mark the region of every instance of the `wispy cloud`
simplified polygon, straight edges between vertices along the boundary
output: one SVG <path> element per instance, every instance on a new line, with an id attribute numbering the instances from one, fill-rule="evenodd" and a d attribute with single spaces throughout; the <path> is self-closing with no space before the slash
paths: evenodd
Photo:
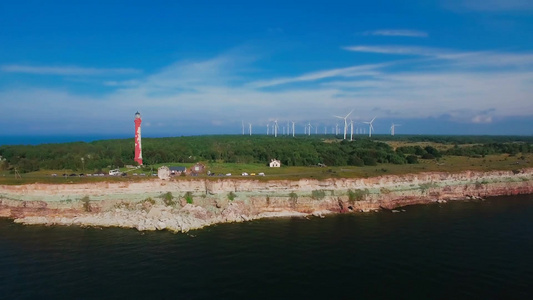
<path id="1" fill-rule="evenodd" d="M 108 81 L 104 81 L 103 83 L 105 86 L 114 87 L 121 87 L 136 86 L 140 84 L 141 82 L 138 80 L 131 80 L 117 81 L 112 80 Z"/>
<path id="2" fill-rule="evenodd" d="M 374 64 L 353 66 L 349 67 L 325 70 L 307 73 L 299 76 L 291 77 L 287 77 L 268 80 L 251 82 L 248 86 L 255 88 L 261 88 L 275 86 L 292 83 L 312 81 L 329 78 L 338 77 L 349 77 L 364 76 L 375 75 L 379 73 L 379 69 L 391 64 L 389 63 L 384 63 L 380 64 Z"/>
<path id="3" fill-rule="evenodd" d="M 364 45 L 358 45 L 354 46 L 343 47 L 344 51 L 345 50 L 356 52 L 376 53 L 383 54 L 407 55 L 439 57 L 444 58 L 457 55 L 458 53 L 451 51 L 442 49 L 425 47 L 409 46 L 404 46 L 386 45 L 382 46 Z"/>
<path id="4" fill-rule="evenodd" d="M 116 75 L 125 75 L 138 74 L 143 73 L 139 70 L 130 68 L 86 68 L 74 66 L 39 66 L 21 65 L 14 64 L 10 65 L 4 65 L 0 67 L 0 70 L 3 72 L 42 75 L 76 76 L 93 76 Z"/>
<path id="5" fill-rule="evenodd" d="M 346 51 L 385 54 L 429 57 L 437 59 L 454 61 L 459 62 L 463 65 L 477 66 L 519 66 L 523 67 L 533 64 L 533 53 L 512 53 L 492 51 L 460 51 L 445 49 L 425 47 L 407 46 L 381 46 L 357 45 L 353 46 L 343 47 Z"/>
<path id="6" fill-rule="evenodd" d="M 103 95 L 92 96 L 59 88 L 38 89 L 30 88 L 0 89 L 0 102 L 3 108 L 16 118 L 0 118 L 0 126 L 14 131 L 40 120 L 52 130 L 64 131 L 109 130 L 110 122 L 117 132 L 130 132 L 132 114 L 139 109 L 152 130 L 159 130 L 160 134 L 177 135 L 185 128 L 201 128 L 202 133 L 216 133 L 217 128 L 235 128 L 237 134 L 242 119 L 258 128 L 273 119 L 334 125 L 336 121 L 330 116 L 354 109 L 353 120 L 367 120 L 375 116 L 381 118 L 436 118 L 445 115 L 454 122 L 486 124 L 504 117 L 533 115 L 531 96 L 533 92 L 533 53 L 476 52 L 422 47 L 354 46 L 350 51 L 370 51 L 374 53 L 411 55 L 416 58 L 400 59 L 385 63 L 349 66 L 304 73 L 290 77 L 274 77 L 268 80 L 257 81 L 245 76 L 254 60 L 242 60 L 240 55 L 226 54 L 203 60 L 185 60 L 172 63 L 156 72 L 139 76 L 132 80 L 109 79 L 107 85 L 115 88 Z"/>
<path id="7" fill-rule="evenodd" d="M 423 31 L 416 30 L 398 29 L 383 29 L 381 30 L 367 31 L 363 33 L 363 35 L 380 36 L 387 36 L 408 37 L 416 37 L 423 38 L 428 37 L 428 33 Z"/>

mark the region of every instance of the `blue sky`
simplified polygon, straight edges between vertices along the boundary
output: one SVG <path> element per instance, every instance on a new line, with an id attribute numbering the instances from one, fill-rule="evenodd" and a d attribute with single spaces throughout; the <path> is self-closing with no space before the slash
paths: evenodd
<path id="1" fill-rule="evenodd" d="M 409 134 L 533 134 L 533 2 L 522 0 L 455 0 L 377 1 L 277 1 L 115 1 L 0 1 L 0 136 L 56 136 L 60 135 L 116 137 L 133 136 L 133 115 L 138 110 L 143 116 L 143 136 L 175 136 L 197 134 L 235 134 L 241 132 L 241 122 L 252 123 L 254 133 L 266 133 L 266 125 L 277 119 L 282 124 L 295 120 L 297 132 L 303 133 L 304 124 L 310 123 L 328 131 L 339 121 L 333 115 L 345 115 L 353 109 L 352 118 L 358 128 L 373 117 L 376 133 L 388 133 L 392 123 L 401 124 L 395 132 Z"/>

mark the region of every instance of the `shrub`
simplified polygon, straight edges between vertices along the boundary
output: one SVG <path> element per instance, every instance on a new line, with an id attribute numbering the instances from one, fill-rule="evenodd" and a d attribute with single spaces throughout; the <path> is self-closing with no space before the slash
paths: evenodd
<path id="1" fill-rule="evenodd" d="M 356 155 L 352 155 L 348 160 L 348 164 L 354 166 L 363 166 L 365 165 L 363 159 L 362 159 Z"/>
<path id="2" fill-rule="evenodd" d="M 326 195 L 324 190 L 313 190 L 311 195 L 312 199 L 319 200 L 324 199 Z"/>
<path id="3" fill-rule="evenodd" d="M 421 158 L 424 159 L 435 159 L 435 156 L 429 153 L 424 153 Z"/>
<path id="4" fill-rule="evenodd" d="M 230 201 L 232 201 L 236 198 L 236 194 L 233 192 L 229 192 L 227 196 Z"/>
<path id="5" fill-rule="evenodd" d="M 296 204 L 298 197 L 298 196 L 295 192 L 291 192 L 289 195 L 289 197 L 292 203 L 295 204 Z"/>
<path id="6" fill-rule="evenodd" d="M 163 195 L 163 202 L 168 206 L 174 206 L 176 203 L 177 202 L 173 200 L 174 198 L 171 192 L 168 192 Z"/>
<path id="7" fill-rule="evenodd" d="M 422 192 L 426 192 L 428 189 L 433 188 L 437 186 L 435 183 L 431 183 L 432 182 L 428 183 L 424 183 L 419 185 Z"/>
<path id="8" fill-rule="evenodd" d="M 185 199 L 187 203 L 192 204 L 193 202 L 193 197 L 191 192 L 186 192 L 184 196 Z"/>
<path id="9" fill-rule="evenodd" d="M 427 153 L 432 155 L 432 156 L 436 158 L 440 158 L 442 155 L 437 149 L 431 146 L 426 146 L 424 149 Z"/>
<path id="10" fill-rule="evenodd" d="M 388 189 L 383 187 L 383 188 L 380 189 L 380 192 L 383 194 L 390 194 L 391 192 L 392 191 Z"/>
<path id="11" fill-rule="evenodd" d="M 149 204 L 153 205 L 155 204 L 155 200 L 150 197 L 147 198 L 141 202 L 144 203 L 151 203 Z"/>
<path id="12" fill-rule="evenodd" d="M 416 164 L 418 163 L 418 159 L 416 155 L 408 155 L 406 158 L 408 164 Z"/>
<path id="13" fill-rule="evenodd" d="M 405 164 L 406 162 L 406 160 L 403 155 L 399 155 L 393 154 L 394 155 L 390 155 L 389 160 L 390 163 L 397 164 Z"/>
<path id="14" fill-rule="evenodd" d="M 83 208 L 85 212 L 91 212 L 90 198 L 87 196 L 83 196 L 85 197 L 81 198 L 81 202 L 83 203 Z"/>
<path id="15" fill-rule="evenodd" d="M 364 162 L 364 165 L 371 166 L 375 166 L 377 165 L 377 161 L 374 157 L 370 157 L 368 156 L 363 158 Z"/>
<path id="16" fill-rule="evenodd" d="M 349 203 L 350 203 L 353 205 L 355 201 L 360 201 L 364 200 L 369 193 L 368 189 L 362 190 L 356 189 L 358 190 L 351 191 L 353 190 L 348 190 Z"/>

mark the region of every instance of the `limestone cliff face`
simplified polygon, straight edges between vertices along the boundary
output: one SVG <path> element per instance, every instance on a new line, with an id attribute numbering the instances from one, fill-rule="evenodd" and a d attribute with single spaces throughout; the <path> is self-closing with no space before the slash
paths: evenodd
<path id="1" fill-rule="evenodd" d="M 264 181 L 249 179 L 183 180 L 105 183 L 75 184 L 34 184 L 14 186 L 0 186 L 0 216 L 12 218 L 17 222 L 32 224 L 70 224 L 131 227 L 141 230 L 150 229 L 168 229 L 176 231 L 185 231 L 221 222 L 243 221 L 258 218 L 283 215 L 321 214 L 332 212 L 365 211 L 380 209 L 391 209 L 406 205 L 492 196 L 533 193 L 533 169 L 525 169 L 520 171 L 466 172 L 456 174 L 436 173 L 407 174 L 398 176 L 392 175 L 370 178 L 313 180 L 315 179 Z M 174 199 L 168 198 L 170 192 Z"/>

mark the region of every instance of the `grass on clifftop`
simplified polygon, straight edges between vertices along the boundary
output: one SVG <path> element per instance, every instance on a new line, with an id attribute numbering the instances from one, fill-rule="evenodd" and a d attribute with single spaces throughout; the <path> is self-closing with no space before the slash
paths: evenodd
<path id="1" fill-rule="evenodd" d="M 214 180 L 235 179 L 276 180 L 284 179 L 295 180 L 305 178 L 316 179 L 339 178 L 363 178 L 387 175 L 396 175 L 426 172 L 442 172 L 455 173 L 469 171 L 516 170 L 526 168 L 533 168 L 533 154 L 525 155 L 510 156 L 504 153 L 503 155 L 489 155 L 483 158 L 474 158 L 459 156 L 446 156 L 438 160 L 420 160 L 418 164 L 406 164 L 402 165 L 386 164 L 380 164 L 373 166 L 356 167 L 352 166 L 336 167 L 292 167 L 270 168 L 262 164 L 214 163 L 206 163 L 207 169 L 216 174 L 216 176 L 199 175 L 195 177 L 191 176 L 174 176 L 172 180 L 192 180 L 203 179 Z M 72 183 L 111 182 L 136 182 L 150 180 L 160 180 L 156 177 L 146 176 L 137 176 L 115 177 L 111 176 L 99 177 L 53 177 L 49 174 L 71 173 L 68 170 L 49 170 L 22 174 L 22 178 L 17 178 L 12 174 L 5 172 L 0 172 L 0 184 L 16 185 L 34 183 L 53 183 L 57 184 Z M 257 174 L 254 176 L 240 176 L 243 172 Z M 257 176 L 261 172 L 267 176 Z M 232 176 L 224 176 L 231 172 Z M 171 165 L 181 165 L 179 164 L 167 164 Z"/>

